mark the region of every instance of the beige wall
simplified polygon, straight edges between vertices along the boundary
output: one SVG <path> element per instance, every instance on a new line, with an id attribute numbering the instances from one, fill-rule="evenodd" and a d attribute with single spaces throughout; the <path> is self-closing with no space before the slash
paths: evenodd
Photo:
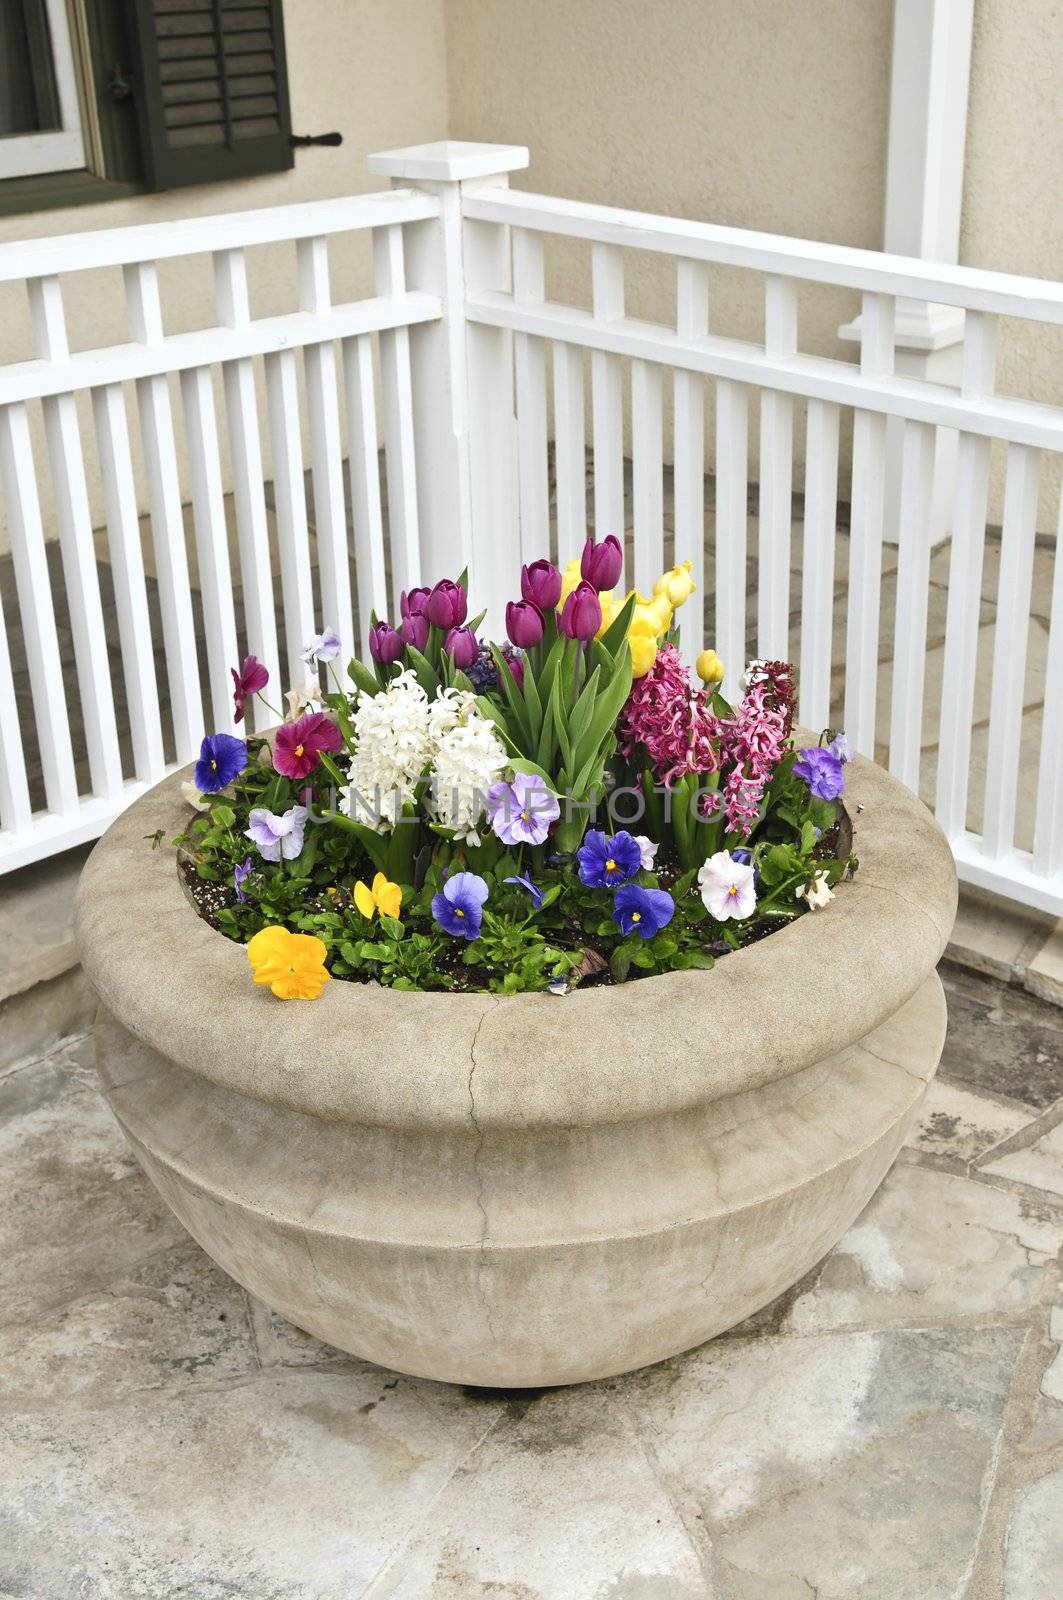
<path id="1" fill-rule="evenodd" d="M 444 136 L 525 142 L 533 164 L 516 182 L 545 192 L 869 247 L 881 245 L 892 0 L 286 0 L 292 112 L 297 131 L 342 130 L 343 147 L 299 152 L 294 172 L 230 185 L 212 185 L 100 206 L 0 219 L 0 240 L 276 204 L 379 187 L 364 171 L 367 151 Z M 1042 0 L 977 0 L 961 259 L 975 264 L 1052 277 L 1063 276 L 1063 216 L 1059 203 L 1063 85 L 1063 14 Z M 1063 402 L 1063 344 L 1043 331 L 1012 323 L 1002 331 L 1001 386 Z M 105 343 L 126 337 L 117 275 L 93 272 L 64 280 L 75 344 Z M 201 258 L 160 271 L 170 328 L 205 326 L 212 318 L 208 262 Z M 722 270 L 714 278 L 713 322 L 720 331 L 756 338 L 762 327 L 759 283 L 738 271 Z M 802 345 L 815 352 L 852 356 L 835 331 L 855 309 L 854 296 L 809 288 L 801 298 Z M 250 272 L 254 310 L 263 314 L 292 304 L 292 250 L 254 252 Z M 629 267 L 629 303 L 634 313 L 668 318 L 675 295 L 667 262 L 638 256 Z M 0 289 L 0 362 L 31 354 L 28 314 L 20 291 Z M 588 288 L 585 258 L 559 246 L 550 255 L 552 291 L 584 300 Z M 337 297 L 366 291 L 368 252 L 358 246 L 332 252 Z M 1043 527 L 1054 519 L 1049 486 L 1042 497 Z"/>

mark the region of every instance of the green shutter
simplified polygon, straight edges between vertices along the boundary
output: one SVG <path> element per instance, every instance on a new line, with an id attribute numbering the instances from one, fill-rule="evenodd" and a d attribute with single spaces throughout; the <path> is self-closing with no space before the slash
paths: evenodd
<path id="1" fill-rule="evenodd" d="M 290 168 L 293 163 L 281 0 L 133 0 L 137 57 L 133 87 L 150 186 L 157 189 L 250 176 Z"/>

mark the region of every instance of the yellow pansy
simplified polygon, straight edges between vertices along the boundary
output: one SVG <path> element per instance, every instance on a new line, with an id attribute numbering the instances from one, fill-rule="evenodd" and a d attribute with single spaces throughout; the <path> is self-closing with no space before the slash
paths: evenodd
<path id="1" fill-rule="evenodd" d="M 556 610 L 560 613 L 568 597 L 582 581 L 581 564 L 580 559 L 575 558 L 568 562 L 562 573 L 562 587 Z"/>
<path id="2" fill-rule="evenodd" d="M 632 678 L 637 679 L 646 675 L 654 664 L 658 651 L 658 642 L 656 630 L 652 622 L 644 619 L 633 621 L 628 632 L 628 640 L 632 661 Z"/>
<path id="3" fill-rule="evenodd" d="M 722 682 L 725 676 L 725 667 L 714 649 L 705 649 L 700 652 L 696 659 L 695 665 L 698 676 L 707 684 L 718 684 Z"/>
<path id="4" fill-rule="evenodd" d="M 293 933 L 281 926 L 270 926 L 261 930 L 248 943 L 246 951 L 256 984 L 268 986 L 273 994 L 280 999 L 317 999 L 331 975 L 324 967 L 326 946 L 322 940 L 314 936 Z"/>
<path id="5" fill-rule="evenodd" d="M 688 560 L 664 572 L 654 585 L 654 596 L 665 596 L 673 608 L 677 608 L 683 604 L 695 590 L 696 585 L 690 576 L 693 564 Z"/>
<path id="6" fill-rule="evenodd" d="M 363 917 L 371 919 L 375 912 L 379 911 L 381 915 L 395 918 L 399 916 L 402 894 L 400 886 L 388 880 L 384 874 L 378 870 L 370 886 L 359 880 L 354 887 L 354 899 L 356 907 Z"/>

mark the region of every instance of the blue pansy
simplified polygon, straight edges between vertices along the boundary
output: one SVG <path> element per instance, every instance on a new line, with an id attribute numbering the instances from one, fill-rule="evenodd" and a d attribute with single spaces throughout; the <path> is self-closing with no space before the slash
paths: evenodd
<path id="1" fill-rule="evenodd" d="M 504 883 L 517 885 L 523 888 L 528 894 L 535 910 L 540 910 L 543 900 L 543 893 L 528 875 L 514 875 L 504 879 Z"/>
<path id="2" fill-rule="evenodd" d="M 614 887 L 634 877 L 641 868 L 642 854 L 638 841 L 625 829 L 608 838 L 601 830 L 590 830 L 586 834 L 577 854 L 580 880 L 588 887 Z"/>
<path id="3" fill-rule="evenodd" d="M 643 939 L 651 938 L 671 921 L 675 908 L 671 895 L 667 891 L 628 884 L 619 888 L 615 896 L 612 918 L 619 926 L 625 936 L 635 931 Z"/>
<path id="4" fill-rule="evenodd" d="M 484 879 L 473 873 L 458 872 L 447 879 L 441 892 L 433 897 L 431 905 L 432 914 L 437 923 L 449 934 L 471 940 L 477 938 L 481 930 L 482 908 L 488 897 L 488 886 Z"/>
<path id="5" fill-rule="evenodd" d="M 226 787 L 247 766 L 247 747 L 244 741 L 223 733 L 206 735 L 201 744 L 199 757 L 194 770 L 194 782 L 200 793 L 215 793 Z"/>

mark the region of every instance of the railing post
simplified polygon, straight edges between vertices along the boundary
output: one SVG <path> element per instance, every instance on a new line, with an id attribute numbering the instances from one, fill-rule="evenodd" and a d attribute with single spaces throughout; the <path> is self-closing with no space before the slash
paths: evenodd
<path id="1" fill-rule="evenodd" d="M 473 574 L 473 602 L 477 609 L 487 605 L 494 630 L 499 633 L 505 600 L 511 596 L 519 550 L 515 465 L 511 336 L 503 331 L 466 324 L 466 291 L 509 288 L 508 228 L 462 221 L 462 192 L 469 186 L 506 186 L 508 172 L 528 166 L 528 151 L 525 147 L 452 141 L 441 142 L 372 154 L 367 161 L 370 172 L 391 178 L 393 186 L 415 187 L 439 198 L 440 217 L 405 225 L 406 288 L 432 293 L 442 300 L 442 319 L 409 330 L 422 580 L 428 583 L 468 566 Z"/>

